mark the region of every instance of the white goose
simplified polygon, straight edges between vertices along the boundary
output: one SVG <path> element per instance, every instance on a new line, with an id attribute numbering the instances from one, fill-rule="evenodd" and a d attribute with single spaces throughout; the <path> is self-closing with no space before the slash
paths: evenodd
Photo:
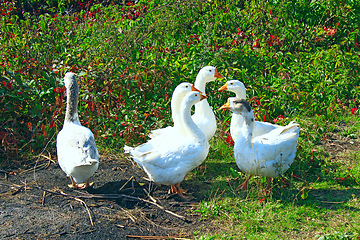
<path id="1" fill-rule="evenodd" d="M 160 184 L 171 185 L 171 190 L 178 193 L 180 197 L 184 198 L 183 191 L 180 187 L 180 184 L 183 180 L 186 174 L 198 166 L 204 161 L 208 154 L 209 148 L 209 144 L 205 135 L 194 122 L 191 117 L 191 107 L 196 103 L 206 98 L 198 92 L 193 91 L 186 94 L 181 103 L 180 110 L 180 119 L 174 119 L 174 125 L 181 128 L 174 128 L 175 131 L 171 134 L 167 134 L 163 135 L 159 138 L 154 138 L 143 144 L 135 148 L 126 146 L 124 147 L 125 153 L 129 153 L 135 162 L 142 167 L 152 181 Z M 162 145 L 152 143 L 155 141 L 159 141 L 161 138 Z M 177 122 L 178 120 L 182 122 L 179 125 Z"/>
<path id="2" fill-rule="evenodd" d="M 195 105 L 195 112 L 192 116 L 193 120 L 197 125 L 205 134 L 208 140 L 212 138 L 215 133 L 217 128 L 215 116 L 207 100 L 206 99 L 196 104 Z M 211 66 L 206 66 L 201 69 L 197 75 L 196 79 L 194 84 L 196 89 L 200 90 L 202 94 L 206 95 L 205 89 L 206 83 L 214 81 L 217 78 L 223 78 L 223 76 L 219 73 L 215 67 Z M 166 131 L 172 129 L 167 127 L 162 129 L 153 130 L 149 135 L 150 139 Z M 177 111 L 173 111 L 172 115 L 177 113 Z"/>
<path id="3" fill-rule="evenodd" d="M 89 178 L 94 174 L 98 167 L 99 163 L 99 155 L 96 146 L 94 136 L 91 130 L 81 125 L 79 121 L 77 106 L 78 104 L 79 88 L 74 73 L 69 72 L 65 74 L 64 79 L 67 97 L 67 103 L 64 124 L 62 129 L 57 136 L 57 151 L 58 161 L 61 168 L 70 178 L 72 183 L 69 187 L 83 189 L 93 184 L 89 182 Z"/>
<path id="4" fill-rule="evenodd" d="M 294 123 L 283 128 L 276 128 L 265 134 L 258 136 L 254 136 L 253 132 L 255 127 L 254 114 L 249 103 L 245 99 L 235 98 L 229 98 L 227 102 L 219 109 L 230 109 L 235 114 L 241 115 L 237 119 L 243 118 L 237 139 L 235 140 L 234 151 L 235 160 L 240 170 L 250 175 L 237 189 L 247 189 L 248 183 L 252 175 L 258 175 L 268 177 L 268 187 L 272 178 L 277 177 L 285 172 L 290 166 L 293 163 L 296 153 L 297 140 L 299 136 L 299 125 Z"/>
<path id="5" fill-rule="evenodd" d="M 204 132 L 208 140 L 209 140 L 213 137 L 215 133 L 217 128 L 216 119 L 212 109 L 209 104 L 207 100 L 205 100 L 195 104 L 195 112 L 192 117 L 197 126 Z M 202 94 L 206 95 L 205 86 L 206 88 L 206 83 L 214 81 L 217 78 L 223 78 L 223 76 L 219 73 L 215 67 L 211 66 L 207 66 L 202 68 L 199 72 L 197 76 L 194 84 L 196 88 L 202 92 Z"/>
<path id="6" fill-rule="evenodd" d="M 176 129 L 174 128 L 178 128 L 181 123 L 180 116 L 180 108 L 181 102 L 183 98 L 188 92 L 193 91 L 197 91 L 201 93 L 199 90 L 194 87 L 194 85 L 187 82 L 183 82 L 176 87 L 173 92 L 171 100 L 171 108 L 173 123 L 174 121 L 174 126 L 169 126 L 164 128 L 153 130 L 150 132 L 149 137 L 152 138 L 158 137 L 159 135 L 166 134 L 172 134 L 170 133 Z"/>
<path id="7" fill-rule="evenodd" d="M 241 99 L 245 99 L 246 101 L 246 89 L 244 84 L 238 80 L 230 80 L 225 83 L 222 87 L 217 90 L 221 92 L 225 90 L 235 93 L 236 97 Z M 269 122 L 255 121 L 255 124 L 253 132 L 253 136 L 259 136 L 268 133 L 273 130 L 277 128 L 282 129 L 288 128 L 291 124 L 292 125 L 297 123 L 292 122 L 287 126 L 282 126 L 270 123 Z M 232 117 L 230 127 L 230 133 L 234 141 L 236 141 L 237 137 L 239 134 L 240 129 L 243 123 L 243 118 L 238 114 L 232 114 Z"/>

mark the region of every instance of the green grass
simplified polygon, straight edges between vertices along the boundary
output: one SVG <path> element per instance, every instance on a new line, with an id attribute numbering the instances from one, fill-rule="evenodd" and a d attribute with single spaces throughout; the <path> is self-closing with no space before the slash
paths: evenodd
<path id="1" fill-rule="evenodd" d="M 203 195 L 207 196 L 195 211 L 201 214 L 201 219 L 211 219 L 216 225 L 218 229 L 214 232 L 203 233 L 197 232 L 193 233 L 197 239 L 262 239 L 324 239 L 357 239 L 360 235 L 360 193 L 359 170 L 360 166 L 359 151 L 359 140 L 351 138 L 351 134 L 359 134 L 359 117 L 347 114 L 339 118 L 332 128 L 325 127 L 330 123 L 326 121 L 319 121 L 314 125 L 302 130 L 299 143 L 302 147 L 301 151 L 307 153 L 308 158 L 302 158 L 299 153 L 291 168 L 285 173 L 284 178 L 275 179 L 272 184 L 272 194 L 265 194 L 266 180 L 257 176 L 250 181 L 250 189 L 246 192 L 236 192 L 236 187 L 247 177 L 236 172 L 237 167 L 229 147 L 219 136 L 212 141 L 212 149 L 205 163 L 207 170 L 199 169 L 192 172 L 189 178 L 193 181 L 204 181 L 212 183 L 211 187 L 205 188 Z M 337 151 L 326 151 L 329 147 L 324 137 L 335 133 L 340 137 L 333 140 L 338 144 L 349 150 L 341 153 Z M 316 131 L 319 126 L 323 126 L 321 137 L 308 146 L 304 143 L 309 143 L 304 136 L 309 132 Z M 303 126 L 316 120 L 310 118 L 299 122 Z M 313 155 L 311 160 L 311 152 L 314 148 Z"/>

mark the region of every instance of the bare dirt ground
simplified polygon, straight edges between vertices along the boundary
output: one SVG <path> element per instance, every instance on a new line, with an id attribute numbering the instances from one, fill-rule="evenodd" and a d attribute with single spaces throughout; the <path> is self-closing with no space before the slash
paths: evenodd
<path id="1" fill-rule="evenodd" d="M 91 179 L 94 183 L 93 188 L 79 191 L 70 189 L 67 185 L 71 181 L 54 161 L 42 157 L 38 162 L 35 169 L 21 170 L 15 174 L 4 171 L 0 172 L 0 238 L 5 239 L 123 239 L 193 239 L 193 231 L 211 230 L 212 226 L 210 222 L 199 221 L 200 215 L 192 210 L 203 198 L 196 190 L 202 186 L 192 186 L 191 180 L 182 182 L 182 187 L 189 190 L 193 197 L 190 201 L 184 201 L 177 196 L 168 194 L 168 186 L 152 186 L 149 194 L 149 183 L 144 172 L 124 158 L 116 157 L 102 158 L 99 168 Z"/>
<path id="2" fill-rule="evenodd" d="M 70 180 L 60 168 L 56 161 L 55 152 L 52 157 L 42 156 L 38 159 L 36 167 L 33 162 L 29 164 L 26 169 L 15 171 L 0 168 L 0 239 L 143 239 L 194 239 L 194 232 L 204 233 L 222 231 L 210 220 L 200 220 L 200 214 L 194 211 L 197 205 L 206 197 L 202 193 L 212 191 L 213 183 L 185 180 L 181 185 L 184 189 L 188 189 L 193 198 L 186 202 L 177 196 L 168 194 L 169 187 L 152 185 L 150 189 L 146 174 L 122 155 L 102 157 L 100 167 L 91 179 L 94 183 L 93 188 L 79 191 L 68 188 Z M 357 152 L 360 146 L 359 138 L 351 138 L 342 136 L 339 132 L 334 132 L 321 142 L 324 149 L 329 155 L 331 161 L 351 166 L 352 153 Z M 342 129 L 352 125 L 348 124 L 339 124 L 338 128 Z M 319 191 L 319 195 L 324 195 L 326 191 Z"/>

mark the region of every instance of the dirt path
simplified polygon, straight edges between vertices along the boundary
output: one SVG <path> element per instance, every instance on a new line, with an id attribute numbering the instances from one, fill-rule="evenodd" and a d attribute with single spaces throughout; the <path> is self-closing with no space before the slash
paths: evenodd
<path id="1" fill-rule="evenodd" d="M 6 239 L 34 239 L 38 238 L 55 239 L 141 239 L 132 236 L 161 236 L 173 238 L 178 237 L 189 239 L 193 239 L 193 232 L 212 228 L 210 222 L 199 221 L 199 214 L 191 211 L 201 200 L 202 196 L 197 195 L 198 191 L 185 181 L 182 186 L 190 191 L 195 198 L 188 202 L 181 201 L 178 197 L 167 193 L 169 186 L 153 186 L 150 198 L 147 193 L 149 189 L 149 183 L 145 178 L 145 174 L 127 160 L 119 158 L 109 158 L 101 159 L 101 164 L 98 170 L 91 179 L 94 183 L 94 187 L 85 191 L 72 190 L 66 186 L 71 182 L 61 170 L 57 164 L 52 162 L 46 167 L 50 161 L 43 158 L 37 166 L 45 165 L 35 171 L 36 184 L 33 169 L 26 171 L 21 171 L 15 175 L 8 175 L 6 179 L 0 180 L 0 237 Z M 75 198 L 85 194 L 91 198 Z M 92 198 L 103 194 L 105 194 L 104 198 Z M 6 173 L 0 173 L 3 178 Z"/>

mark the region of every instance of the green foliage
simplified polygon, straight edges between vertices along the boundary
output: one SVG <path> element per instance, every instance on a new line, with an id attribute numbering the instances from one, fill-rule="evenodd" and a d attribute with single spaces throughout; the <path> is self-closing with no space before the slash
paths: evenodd
<path id="1" fill-rule="evenodd" d="M 16 121 L 16 126 L 3 125 L 4 132 L 29 129 L 29 125 L 39 127 L 31 129 L 35 140 L 44 135 L 48 137 L 49 125 L 61 128 L 61 122 L 63 111 L 63 97 L 51 90 L 62 86 L 60 80 L 66 71 L 78 72 L 81 90 L 79 111 L 82 123 L 94 130 L 99 143 L 119 149 L 124 143 L 135 144 L 144 141 L 149 130 L 171 124 L 169 105 L 172 89 L 183 80 L 193 82 L 199 69 L 206 65 L 214 65 L 229 79 L 233 78 L 242 80 L 248 88 L 249 99 L 253 105 L 257 119 L 271 121 L 281 114 L 288 120 L 296 116 L 320 115 L 329 120 L 336 118 L 336 114 L 357 106 L 359 97 L 358 58 L 358 6 L 356 2 L 340 3 L 334 1 L 314 2 L 301 1 L 264 3 L 236 1 L 222 2 L 208 2 L 199 0 L 178 2 L 168 1 L 140 1 L 135 4 L 103 6 L 99 4 L 88 4 L 86 9 L 71 13 L 66 8 L 70 2 L 56 2 L 59 8 L 54 8 L 55 1 L 48 1 L 49 11 L 39 15 L 24 14 L 24 19 L 7 13 L 2 16 L 3 36 L 1 46 L 3 57 L 1 66 L 2 80 L 2 122 Z M 227 95 L 214 91 L 221 83 L 209 85 L 210 101 L 214 109 L 223 104 Z M 25 116 L 29 117 L 21 122 L 17 120 Z M 36 141 L 38 147 L 44 146 Z M 218 118 L 223 119 L 217 111 Z M 23 136 L 17 136 L 18 141 Z"/>
<path id="2" fill-rule="evenodd" d="M 346 189 L 358 188 L 360 181 L 359 150 L 338 157 L 349 161 L 340 162 L 321 145 L 335 134 L 350 141 L 358 140 L 359 132 L 360 67 L 359 63 L 360 47 L 360 1 L 321 0 L 317 1 L 221 1 L 192 0 L 179 1 L 161 0 L 117 1 L 122 4 L 105 5 L 92 1 L 32 0 L 20 5 L 21 1 L 4 1 L 0 3 L 1 36 L 0 41 L 0 164 L 12 164 L 11 160 L 25 160 L 41 151 L 49 140 L 48 151 L 55 152 L 55 134 L 62 128 L 65 105 L 63 77 L 67 71 L 76 72 L 80 88 L 79 112 L 81 123 L 93 130 L 98 146 L 105 151 L 121 152 L 124 144 L 136 145 L 145 141 L 150 130 L 171 125 L 170 102 L 173 89 L 183 81 L 194 82 L 197 73 L 203 66 L 213 65 L 228 79 L 238 79 L 244 83 L 257 120 L 273 122 L 283 125 L 295 120 L 301 125 L 297 156 L 291 168 L 281 178 L 274 180 L 272 199 L 260 192 L 266 179 L 255 177 L 248 193 L 238 193 L 233 190 L 246 176 L 238 172 L 234 162 L 229 129 L 230 115 L 217 110 L 231 94 L 216 91 L 226 80 L 209 83 L 206 90 L 218 121 L 218 132 L 211 142 L 211 150 L 205 163 L 208 168 L 198 168 L 187 177 L 192 181 L 208 181 L 218 186 L 218 190 L 203 188 L 208 197 L 197 209 L 202 218 L 220 222 L 227 232 L 213 236 L 198 236 L 202 239 L 236 239 L 240 236 L 250 239 L 273 238 L 311 231 L 306 238 L 312 238 L 320 232 L 323 239 L 344 239 L 359 235 L 359 229 L 350 225 L 328 227 L 326 218 L 334 219 L 344 210 L 355 223 L 360 221 L 349 209 L 357 207 L 359 196 L 355 189 L 351 200 Z M 332 212 L 323 199 L 319 208 L 315 205 L 319 193 L 341 203 L 344 194 L 349 201 Z M 335 187 L 340 188 L 340 194 L 323 190 Z M 349 127 L 338 128 L 344 121 Z M 304 227 L 306 221 L 311 221 L 310 227 Z"/>

